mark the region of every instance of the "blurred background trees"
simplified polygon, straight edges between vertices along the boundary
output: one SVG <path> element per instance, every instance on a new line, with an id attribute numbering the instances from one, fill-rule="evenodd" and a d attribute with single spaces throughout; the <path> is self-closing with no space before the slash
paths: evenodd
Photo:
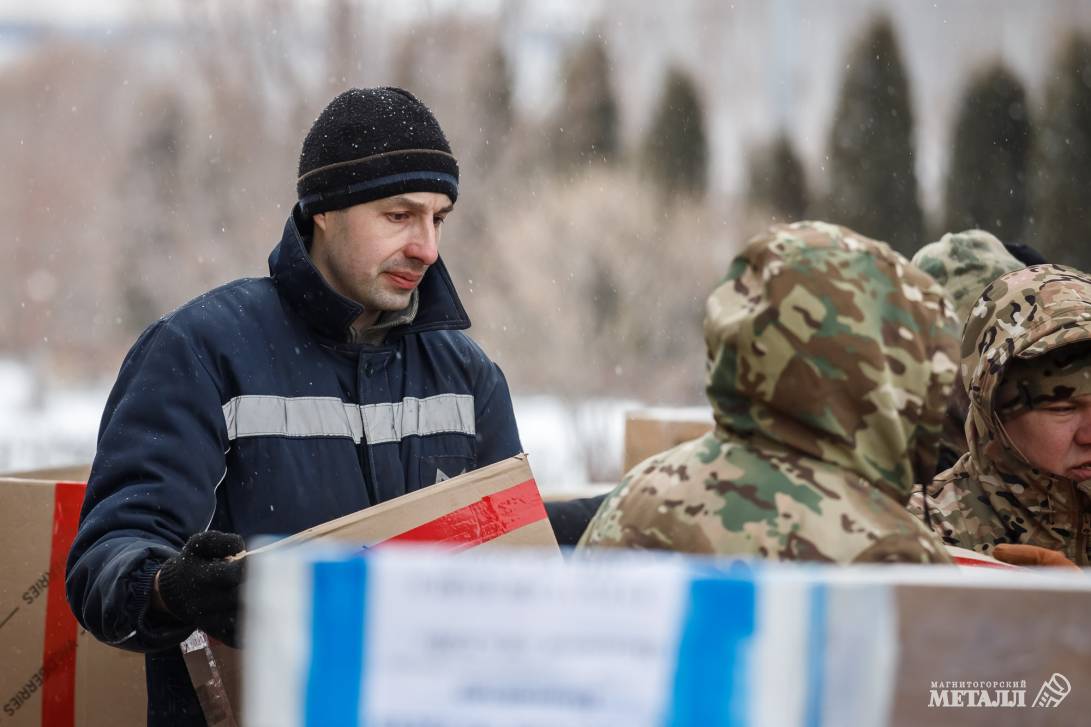
<path id="1" fill-rule="evenodd" d="M 0 267 L 0 357 L 23 359 L 59 378 L 111 378 L 137 331 L 184 301 L 235 276 L 261 275 L 293 202 L 299 144 L 313 119 L 333 94 L 355 85 L 402 84 L 435 109 L 460 160 L 463 194 L 444 234 L 443 254 L 474 323 L 473 333 L 503 366 L 514 390 L 576 397 L 615 396 L 670 403 L 701 403 L 705 354 L 701 330 L 704 300 L 744 241 L 769 223 L 817 215 L 887 241 L 907 255 L 945 231 L 980 225 L 1006 240 L 1031 243 L 1056 261 L 1091 268 L 1091 217 L 1086 211 L 1091 172 L 1091 6 L 1039 7 L 1014 0 L 971 0 L 937 9 L 928 4 L 881 4 L 852 0 L 657 7 L 572 2 L 563 13 L 523 1 L 484 10 L 434 2 L 391 4 L 365 0 L 206 0 L 181 3 L 165 16 L 134 2 L 129 20 L 98 32 L 0 26 L 0 132 L 6 265 Z M 1053 57 L 1036 51 L 1053 43 L 1062 28 L 1073 33 Z"/>
<path id="2" fill-rule="evenodd" d="M 643 164 L 650 176 L 664 192 L 700 197 L 704 195 L 707 185 L 708 149 L 703 106 L 695 81 L 685 70 L 671 66 L 665 78 L 662 94 L 653 113 L 653 117 L 643 144 Z"/>
<path id="3" fill-rule="evenodd" d="M 618 104 L 614 95 L 611 64 L 606 44 L 600 33 L 589 33 L 565 58 L 562 74 L 562 98 L 554 119 L 551 153 L 563 169 L 576 167 L 616 161 L 620 149 Z"/>
<path id="4" fill-rule="evenodd" d="M 1028 183 L 1029 155 L 1033 138 L 1026 93 L 1022 84 L 1007 67 L 997 62 L 974 76 L 967 88 L 958 112 L 952 144 L 952 156 L 947 176 L 945 194 L 945 231 L 957 231 L 976 228 L 988 230 L 1004 241 L 1012 243 L 1023 243 L 1029 212 Z"/>
<path id="5" fill-rule="evenodd" d="M 782 130 L 770 144 L 752 147 L 747 168 L 748 189 L 747 204 L 754 210 L 767 213 L 770 223 L 787 222 L 803 219 L 808 207 L 808 194 L 805 171 L 788 134 Z"/>
<path id="6" fill-rule="evenodd" d="M 826 199 L 820 216 L 847 226 L 867 236 L 885 241 L 908 258 L 920 246 L 924 232 L 923 216 L 918 197 L 913 124 L 908 81 L 894 27 L 887 17 L 873 21 L 849 54 L 829 142 L 829 174 Z"/>
<path id="7" fill-rule="evenodd" d="M 1091 270 L 1091 141 L 1091 41 L 1088 37 L 1072 35 L 1062 43 L 1047 88 L 1041 133 L 1036 152 L 1037 169 L 1035 196 L 1036 205 L 1034 242 L 1050 261 L 1071 265 L 1084 270 Z"/>

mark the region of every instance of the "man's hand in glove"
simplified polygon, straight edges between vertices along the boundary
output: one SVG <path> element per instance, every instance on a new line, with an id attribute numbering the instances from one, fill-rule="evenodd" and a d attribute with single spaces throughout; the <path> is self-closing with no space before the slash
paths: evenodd
<path id="1" fill-rule="evenodd" d="M 181 553 L 166 561 L 156 575 L 153 596 L 153 604 L 184 623 L 194 625 L 213 637 L 233 646 L 238 646 L 236 630 L 239 605 L 239 589 L 244 576 L 244 558 L 229 559 L 245 550 L 244 540 L 238 535 L 209 531 L 190 536 Z"/>
<path id="2" fill-rule="evenodd" d="M 1014 565 L 1023 566 L 1046 566 L 1079 569 L 1076 565 L 1060 552 L 1041 547 L 1023 544 L 997 544 L 993 551 L 993 555 L 997 560 Z"/>

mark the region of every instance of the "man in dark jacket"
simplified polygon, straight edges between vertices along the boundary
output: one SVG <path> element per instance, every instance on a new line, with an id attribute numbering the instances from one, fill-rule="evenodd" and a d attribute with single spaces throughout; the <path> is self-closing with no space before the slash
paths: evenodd
<path id="1" fill-rule="evenodd" d="M 242 564 L 229 557 L 244 549 L 244 539 L 259 534 L 290 534 L 521 452 L 508 386 L 501 371 L 462 330 L 471 325 L 437 250 L 441 225 L 458 196 L 458 167 L 445 136 L 428 108 L 400 88 L 350 90 L 335 98 L 315 121 L 302 146 L 297 187 L 299 199 L 269 260 L 270 277 L 233 281 L 190 302 L 147 328 L 126 357 L 105 410 L 78 533 L 67 563 L 67 598 L 81 624 L 104 642 L 147 653 L 149 724 L 204 724 L 177 645 L 197 627 L 233 644 Z M 567 520 L 575 510 L 559 509 L 557 517 Z"/>

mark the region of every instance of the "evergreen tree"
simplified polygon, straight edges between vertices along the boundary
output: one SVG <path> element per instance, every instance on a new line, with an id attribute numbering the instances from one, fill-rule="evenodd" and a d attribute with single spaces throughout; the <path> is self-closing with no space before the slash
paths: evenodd
<path id="1" fill-rule="evenodd" d="M 908 82 L 894 30 L 888 19 L 880 18 L 874 22 L 851 52 L 830 137 L 829 148 L 829 192 L 824 211 L 829 221 L 849 226 L 861 233 L 887 242 L 903 254 L 910 255 L 923 243 L 923 216 L 919 201 L 914 161 L 913 131 Z"/>
<path id="2" fill-rule="evenodd" d="M 482 166 L 487 169 L 492 167 L 503 149 L 507 146 L 514 122 L 512 79 L 506 55 L 499 43 L 494 43 L 484 54 L 479 71 L 475 76 L 472 93 L 474 100 L 474 112 L 477 117 L 479 130 L 477 156 Z"/>
<path id="3" fill-rule="evenodd" d="M 766 210 L 779 222 L 794 221 L 804 218 L 807 207 L 807 189 L 805 173 L 788 135 L 782 131 L 772 143 L 754 152 L 749 160 L 748 179 L 748 201 L 751 207 Z"/>
<path id="4" fill-rule="evenodd" d="M 703 106 L 696 86 L 689 74 L 673 66 L 668 72 L 661 96 L 643 146 L 643 162 L 652 177 L 664 191 L 684 193 L 696 196 L 703 195 L 707 185 L 708 147 L 705 129 Z"/>
<path id="5" fill-rule="evenodd" d="M 395 46 L 392 52 L 391 75 L 394 86 L 408 90 L 412 93 L 420 93 L 421 39 L 418 35 L 417 26 L 411 25 L 407 31 L 395 42 Z"/>
<path id="6" fill-rule="evenodd" d="M 617 103 L 610 80 L 610 64 L 603 38 L 596 34 L 588 37 L 566 60 L 562 77 L 564 83 L 562 100 L 554 119 L 554 140 L 552 149 L 558 163 L 562 166 L 615 161 L 619 150 L 619 116 Z"/>
<path id="7" fill-rule="evenodd" d="M 327 0 L 326 8 L 327 18 L 326 57 L 326 81 L 327 91 L 331 96 L 357 84 L 362 69 L 359 57 L 361 44 L 360 37 L 360 21 L 355 0 Z"/>
<path id="8" fill-rule="evenodd" d="M 1091 205 L 1089 195 L 1091 188 L 1091 41 L 1084 37 L 1071 37 L 1064 46 L 1059 56 L 1047 90 L 1045 112 L 1036 151 L 1037 177 L 1035 181 L 1035 204 L 1036 222 L 1033 243 L 1050 261 L 1069 265 L 1085 270 L 1091 270 Z"/>
<path id="9" fill-rule="evenodd" d="M 945 232 L 954 232 L 972 228 L 987 229 L 1006 242 L 1020 242 L 1023 237 L 1029 212 L 1027 186 L 1028 160 L 1032 136 L 1025 91 L 1020 81 L 1004 66 L 996 63 L 973 78 L 964 97 L 955 127 L 951 162 L 948 173 L 945 200 Z"/>
<path id="10" fill-rule="evenodd" d="M 130 332 L 139 332 L 163 312 L 164 302 L 161 294 L 167 277 L 178 263 L 177 256 L 180 251 L 180 230 L 177 210 L 182 173 L 181 154 L 186 121 L 181 98 L 172 92 L 164 91 L 150 94 L 143 102 L 145 125 L 134 145 L 119 192 L 127 202 L 126 233 L 122 238 L 120 259 L 116 273 L 125 315 L 124 321 Z"/>

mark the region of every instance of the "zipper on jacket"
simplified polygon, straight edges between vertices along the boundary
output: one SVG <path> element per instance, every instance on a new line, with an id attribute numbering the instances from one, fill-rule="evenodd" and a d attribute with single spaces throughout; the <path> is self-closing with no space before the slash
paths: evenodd
<path id="1" fill-rule="evenodd" d="M 366 493 L 369 501 L 369 507 L 378 504 L 378 498 L 370 467 L 370 460 L 366 438 L 362 434 L 359 449 L 359 460 Z"/>
<path id="2" fill-rule="evenodd" d="M 366 427 L 362 427 L 358 456 L 366 493 L 369 500 L 369 507 L 378 504 L 379 500 L 370 461 L 369 444 L 367 440 Z M 356 363 L 357 385 L 357 401 L 362 402 L 368 399 L 363 395 L 368 385 L 368 381 L 373 372 L 372 364 L 362 353 L 358 353 Z"/>

